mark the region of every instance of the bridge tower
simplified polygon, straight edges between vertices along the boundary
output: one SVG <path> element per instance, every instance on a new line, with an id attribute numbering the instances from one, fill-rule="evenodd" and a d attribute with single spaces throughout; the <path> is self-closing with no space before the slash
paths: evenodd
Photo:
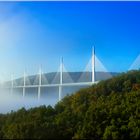
<path id="1" fill-rule="evenodd" d="M 93 45 L 92 52 L 92 83 L 94 83 L 96 81 L 95 76 L 95 47 Z"/>
<path id="2" fill-rule="evenodd" d="M 39 72 L 39 79 L 38 92 L 38 99 L 40 99 L 41 91 L 42 78 L 42 67 L 40 65 Z"/>
<path id="3" fill-rule="evenodd" d="M 63 78 L 63 56 L 60 60 L 60 78 L 59 91 L 59 102 L 61 99 L 62 90 Z"/>

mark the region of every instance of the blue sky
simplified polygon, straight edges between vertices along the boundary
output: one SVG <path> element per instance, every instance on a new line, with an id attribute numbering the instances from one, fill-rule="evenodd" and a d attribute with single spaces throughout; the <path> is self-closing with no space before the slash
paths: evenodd
<path id="1" fill-rule="evenodd" d="M 28 74 L 33 74 L 37 72 L 40 64 L 41 64 L 45 72 L 56 71 L 59 65 L 59 59 L 63 55 L 66 68 L 70 71 L 79 71 L 83 70 L 91 56 L 91 51 L 93 44 L 96 48 L 96 54 L 101 61 L 108 70 L 109 71 L 116 71 L 118 72 L 127 71 L 136 58 L 140 53 L 140 2 L 0 2 L 0 63 L 1 67 L 0 72 L 1 79 L 9 77 L 11 73 L 15 73 L 16 76 L 21 76 L 26 66 Z"/>

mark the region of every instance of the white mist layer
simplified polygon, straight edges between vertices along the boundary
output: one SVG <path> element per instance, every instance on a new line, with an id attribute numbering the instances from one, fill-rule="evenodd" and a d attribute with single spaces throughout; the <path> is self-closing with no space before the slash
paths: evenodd
<path id="1" fill-rule="evenodd" d="M 27 97 L 23 98 L 22 96 L 17 96 L 16 94 L 18 93 L 14 94 L 15 93 L 11 94 L 9 93 L 3 90 L 4 91 L 0 91 L 0 113 L 7 113 L 13 111 L 11 110 L 15 111 L 23 107 L 25 107 L 27 109 L 34 107 L 36 107 L 42 105 L 47 105 L 45 106 L 49 105 L 54 106 L 57 102 L 58 101 L 57 98 L 52 98 L 54 97 L 49 98 L 39 99 L 39 101 L 37 97 Z M 20 92 L 19 94 L 21 94 Z"/>
<path id="2" fill-rule="evenodd" d="M 26 88 L 25 96 L 23 99 L 22 93 L 22 89 L 21 87 L 20 91 L 13 91 L 12 95 L 9 89 L 8 93 L 6 90 L 4 90 L 0 89 L 0 113 L 7 113 L 13 111 L 15 111 L 23 107 L 27 109 L 34 107 L 37 107 L 42 105 L 46 105 L 46 106 L 50 105 L 54 107 L 57 102 L 58 104 L 59 98 L 58 87 L 56 88 L 46 88 L 44 89 L 42 88 L 41 96 L 39 100 L 37 94 L 37 89 L 31 92 L 27 89 Z M 66 96 L 66 95 L 70 95 L 74 93 L 80 89 L 83 88 L 88 87 L 86 86 L 79 86 L 75 87 L 75 86 L 73 87 L 63 87 L 62 93 L 61 96 L 62 98 Z"/>

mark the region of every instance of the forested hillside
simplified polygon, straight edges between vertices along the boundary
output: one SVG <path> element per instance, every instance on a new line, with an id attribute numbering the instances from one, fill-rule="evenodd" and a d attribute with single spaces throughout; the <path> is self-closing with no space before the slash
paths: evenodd
<path id="1" fill-rule="evenodd" d="M 57 103 L 54 108 L 50 106 L 42 106 L 34 108 L 27 110 L 24 107 L 16 112 L 12 112 L 8 114 L 3 115 L 2 113 L 0 116 L 0 138 L 11 139 L 25 139 L 29 138 L 46 139 L 81 139 L 108 140 L 115 139 L 113 140 L 130 139 L 140 139 L 140 71 L 129 71 L 131 72 L 124 73 L 111 79 L 104 81 L 85 89 L 82 89 L 76 93 L 70 96 L 65 97 L 61 102 Z"/>

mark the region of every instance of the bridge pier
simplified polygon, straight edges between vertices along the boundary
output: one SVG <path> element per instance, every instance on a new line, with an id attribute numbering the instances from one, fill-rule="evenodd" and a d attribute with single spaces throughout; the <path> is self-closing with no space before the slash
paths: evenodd
<path id="1" fill-rule="evenodd" d="M 24 71 L 23 84 L 23 99 L 25 97 L 25 93 L 26 85 L 26 72 Z"/>
<path id="2" fill-rule="evenodd" d="M 25 96 L 25 87 L 23 87 L 23 99 Z"/>
<path id="3" fill-rule="evenodd" d="M 59 100 L 60 102 L 62 97 L 61 96 L 62 90 L 62 86 L 59 86 Z"/>
<path id="4" fill-rule="evenodd" d="M 13 88 L 14 84 L 13 79 L 14 81 L 13 77 L 13 73 L 11 76 L 11 91 L 10 91 L 12 95 L 13 93 Z"/>
<path id="5" fill-rule="evenodd" d="M 40 99 L 41 91 L 41 87 L 39 85 L 38 90 L 38 101 Z"/>
<path id="6" fill-rule="evenodd" d="M 38 101 L 40 99 L 41 91 L 42 78 L 42 70 L 40 66 L 39 71 L 39 79 L 38 92 Z"/>

